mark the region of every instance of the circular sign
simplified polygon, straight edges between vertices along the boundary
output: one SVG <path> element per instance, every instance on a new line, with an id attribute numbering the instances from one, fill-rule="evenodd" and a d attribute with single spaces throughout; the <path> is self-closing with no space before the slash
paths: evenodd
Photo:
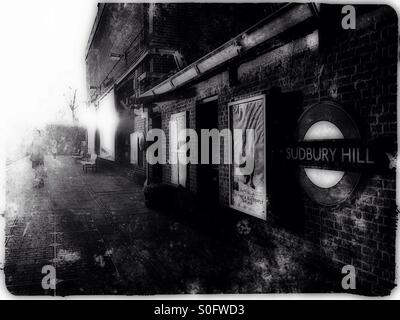
<path id="1" fill-rule="evenodd" d="M 318 140 L 320 141 L 344 139 L 360 139 L 360 135 L 357 127 L 349 115 L 338 105 L 332 102 L 320 102 L 307 109 L 301 116 L 298 122 L 297 137 L 298 141 L 309 141 Z M 360 177 L 360 173 L 356 172 L 348 172 L 301 166 L 299 169 L 299 175 L 300 183 L 305 191 L 311 199 L 322 205 L 336 205 L 348 198 L 355 188 L 359 181 Z"/>

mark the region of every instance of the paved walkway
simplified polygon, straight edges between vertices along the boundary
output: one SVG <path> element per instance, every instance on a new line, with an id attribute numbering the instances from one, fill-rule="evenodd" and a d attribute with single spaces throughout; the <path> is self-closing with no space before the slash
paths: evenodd
<path id="1" fill-rule="evenodd" d="M 299 248 L 289 248 L 277 243 L 267 242 L 262 246 L 251 243 L 244 237 L 231 237 L 221 233 L 213 233 L 170 215 L 149 209 L 144 205 L 142 188 L 117 171 L 105 171 L 82 173 L 81 166 L 68 157 L 59 157 L 55 159 L 45 158 L 47 176 L 44 188 L 38 189 L 32 187 L 33 174 L 29 161 L 26 157 L 7 167 L 6 251 L 5 274 L 7 287 L 12 293 L 20 295 L 121 294 L 171 294 L 184 293 L 293 292 L 316 291 L 324 282 L 320 274 L 313 272 Z M 42 288 L 42 268 L 47 264 L 55 267 L 57 279 L 56 290 Z"/>

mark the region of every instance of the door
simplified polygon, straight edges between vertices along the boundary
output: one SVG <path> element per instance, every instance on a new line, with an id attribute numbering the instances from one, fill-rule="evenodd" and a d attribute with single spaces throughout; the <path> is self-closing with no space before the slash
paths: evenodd
<path id="1" fill-rule="evenodd" d="M 95 153 L 96 155 L 100 155 L 100 134 L 98 129 L 96 129 L 95 134 L 95 138 L 94 147 Z"/>
<path id="2" fill-rule="evenodd" d="M 130 162 L 130 134 L 122 131 L 118 131 L 116 137 L 116 161 L 122 164 L 126 164 Z"/>
<path id="3" fill-rule="evenodd" d="M 171 181 L 173 184 L 180 185 L 184 187 L 186 186 L 186 172 L 187 168 L 186 164 L 179 163 L 179 152 L 183 153 L 185 152 L 181 147 L 186 141 L 179 141 L 178 136 L 180 131 L 186 129 L 186 112 L 181 112 L 171 115 L 170 124 L 170 151 L 171 173 Z"/>
<path id="4" fill-rule="evenodd" d="M 201 200 L 201 203 L 208 207 L 217 207 L 219 200 L 219 164 L 212 164 L 212 139 L 209 140 L 208 164 L 198 164 L 198 194 Z M 201 129 L 218 129 L 218 103 L 216 99 L 206 103 L 201 103 L 197 105 L 198 131 L 198 135 L 200 138 Z M 200 159 L 202 159 L 201 148 L 200 143 L 199 145 L 198 154 Z"/>
<path id="5" fill-rule="evenodd" d="M 162 164 L 158 163 L 155 164 L 150 166 L 152 174 L 152 180 L 157 183 L 162 181 Z M 157 114 L 153 116 L 152 121 L 152 128 L 155 129 L 161 129 L 162 127 L 162 119 L 160 114 Z M 163 152 L 163 150 L 158 150 L 159 153 Z"/>
<path id="6" fill-rule="evenodd" d="M 135 132 L 134 132 L 130 134 L 130 163 L 136 165 L 138 164 L 138 134 Z"/>
<path id="7" fill-rule="evenodd" d="M 279 225 L 295 232 L 304 232 L 305 223 L 305 216 L 303 198 L 303 193 L 298 182 L 298 175 L 297 168 L 288 166 L 281 158 L 279 150 L 283 150 L 294 141 L 297 126 L 297 122 L 303 110 L 303 97 L 301 92 L 282 92 L 275 88 L 267 97 L 267 103 L 270 116 L 267 128 L 268 134 L 268 147 L 274 151 L 270 158 L 270 171 L 268 183 L 271 202 L 270 203 L 272 210 L 277 213 L 275 222 Z M 290 201 L 288 201 L 288 195 L 290 195 Z"/>

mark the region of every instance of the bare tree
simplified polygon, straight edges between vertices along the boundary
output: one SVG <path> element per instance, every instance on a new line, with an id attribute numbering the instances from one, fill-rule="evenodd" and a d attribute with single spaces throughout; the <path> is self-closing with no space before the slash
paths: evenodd
<path id="1" fill-rule="evenodd" d="M 72 119 L 74 124 L 75 124 L 79 121 L 78 120 L 76 113 L 76 109 L 77 110 L 79 106 L 76 102 L 77 89 L 75 89 L 73 90 L 70 86 L 69 88 L 70 92 L 68 95 L 64 94 L 64 96 L 69 107 L 72 113 Z"/>

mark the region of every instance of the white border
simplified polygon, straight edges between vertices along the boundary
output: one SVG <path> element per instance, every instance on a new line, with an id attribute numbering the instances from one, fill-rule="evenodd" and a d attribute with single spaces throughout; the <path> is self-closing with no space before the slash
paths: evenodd
<path id="1" fill-rule="evenodd" d="M 37 296 L 14 296 L 7 291 L 4 282 L 4 272 L 0 269 L 0 299 L 27 300 L 46 300 L 50 299 L 57 300 L 87 300 L 91 299 L 100 300 L 171 300 L 179 299 L 186 300 L 199 300 L 203 299 L 214 300 L 220 299 L 233 300 L 281 300 L 285 299 L 292 300 L 310 300 L 314 299 L 321 300 L 375 300 L 379 299 L 390 300 L 395 300 L 400 299 L 400 290 L 398 287 L 393 290 L 391 295 L 387 297 L 375 297 L 361 296 L 348 293 L 326 293 L 320 294 L 298 293 L 262 294 L 224 294 L 192 295 L 186 294 L 174 295 L 134 296 L 77 296 L 59 297 Z M 330 0 L 324 0 L 323 3 L 340 4 L 346 5 L 350 3 L 355 4 L 378 4 L 382 5 L 386 4 L 392 6 L 399 16 L 400 10 L 400 2 L 395 0 L 388 0 L 384 1 L 376 0 L 338 0 L 334 1 Z M 6 88 L 10 83 L 7 74 L 12 74 L 17 71 L 14 64 L 9 63 L 3 72 L 4 77 L 1 85 Z M 400 256 L 399 252 L 400 244 L 400 239 L 397 235 L 396 242 L 396 276 L 400 263 Z M 397 205 L 399 202 L 400 194 L 399 185 L 400 173 L 397 169 L 396 178 L 396 195 Z M 398 111 L 397 120 L 398 148 L 400 144 L 400 114 Z M 241 3 L 245 1 L 238 0 L 222 0 L 219 2 Z M 28 26 L 22 22 L 13 27 L 23 29 Z M 5 161 L 0 161 L 0 170 L 5 173 Z M 94 14 L 88 11 L 88 19 L 94 21 Z M 400 84 L 400 69 L 398 65 L 397 79 L 397 83 Z M 0 235 L 0 239 L 4 239 L 4 229 L 0 227 Z M 90 0 L 94 11 L 98 1 Z M 15 14 L 14 20 L 17 21 L 18 12 L 13 10 L 8 11 Z M 399 112 L 400 97 L 398 93 L 397 98 L 397 109 Z M 3 4 L 4 10 L 7 10 L 7 5 L 14 3 L 10 1 Z M 6 147 L 0 136 L 0 148 Z M 171 0 L 158 0 L 158 2 L 166 3 L 171 2 Z M 268 2 L 269 1 L 253 0 L 254 3 Z M 0 187 L 0 191 L 5 197 L 5 189 Z M 192 0 L 189 2 L 207 2 L 203 0 Z M 107 0 L 112 3 L 121 2 L 117 0 Z M 286 2 L 283 0 L 278 0 L 274 1 L 270 0 L 270 2 Z M 4 117 L 0 118 L 0 122 L 8 115 L 5 112 Z M 127 3 L 136 1 L 126 0 Z M 144 0 L 141 2 L 151 2 L 148 0 Z M 0 226 L 1 222 L 5 218 L 0 218 Z M 0 126 L 0 132 L 2 132 L 2 126 Z"/>

